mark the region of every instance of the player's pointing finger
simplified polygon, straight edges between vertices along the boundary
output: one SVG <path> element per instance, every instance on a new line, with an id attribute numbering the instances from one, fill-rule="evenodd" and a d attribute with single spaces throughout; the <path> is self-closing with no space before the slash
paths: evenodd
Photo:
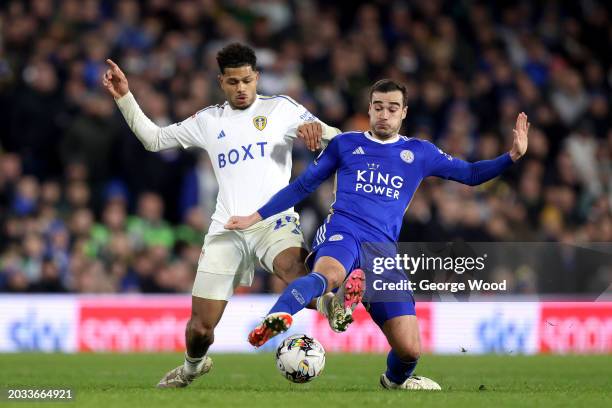
<path id="1" fill-rule="evenodd" d="M 117 72 L 121 72 L 120 68 L 119 67 L 115 62 L 110 59 L 107 59 L 106 61 L 111 67 L 113 71 Z"/>

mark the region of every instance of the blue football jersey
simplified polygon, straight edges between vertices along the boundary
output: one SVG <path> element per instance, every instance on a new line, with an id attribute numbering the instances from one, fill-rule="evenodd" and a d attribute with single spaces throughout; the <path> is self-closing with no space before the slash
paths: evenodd
<path id="1" fill-rule="evenodd" d="M 384 142 L 374 138 L 369 132 L 348 132 L 336 136 L 302 175 L 278 193 L 258 211 L 265 218 L 294 205 L 317 188 L 320 184 L 331 176 L 335 174 L 335 200 L 330 209 L 331 214 L 337 213 L 347 217 L 379 236 L 381 241 L 396 241 L 400 233 L 403 217 L 418 186 L 425 177 L 435 176 L 453 180 L 472 185 L 479 184 L 496 176 L 513 162 L 507 153 L 493 160 L 487 160 L 471 163 L 450 156 L 428 141 L 402 136 Z"/>

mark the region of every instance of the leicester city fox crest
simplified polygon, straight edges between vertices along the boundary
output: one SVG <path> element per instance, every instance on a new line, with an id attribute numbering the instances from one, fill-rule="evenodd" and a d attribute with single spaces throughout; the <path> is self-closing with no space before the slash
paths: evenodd
<path id="1" fill-rule="evenodd" d="M 414 153 L 410 150 L 402 150 L 400 156 L 403 161 L 409 164 L 413 162 L 414 160 Z"/>
<path id="2" fill-rule="evenodd" d="M 266 127 L 267 123 L 267 118 L 264 116 L 258 116 L 254 118 L 253 119 L 253 123 L 256 128 L 260 131 L 261 131 Z"/>

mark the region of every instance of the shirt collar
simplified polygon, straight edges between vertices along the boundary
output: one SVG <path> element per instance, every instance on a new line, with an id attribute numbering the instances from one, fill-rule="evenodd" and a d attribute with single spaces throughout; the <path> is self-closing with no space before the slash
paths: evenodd
<path id="1" fill-rule="evenodd" d="M 365 131 L 364 134 L 366 138 L 374 142 L 381 144 L 391 144 L 396 142 L 400 139 L 399 134 L 392 138 L 384 141 L 376 138 L 372 135 L 370 131 Z"/>
<path id="2" fill-rule="evenodd" d="M 231 116 L 241 115 L 242 114 L 252 112 L 256 106 L 257 105 L 259 104 L 260 100 L 260 95 L 256 94 L 256 97 L 252 104 L 247 108 L 245 109 L 233 109 L 227 100 L 225 104 L 225 109 L 227 113 Z"/>

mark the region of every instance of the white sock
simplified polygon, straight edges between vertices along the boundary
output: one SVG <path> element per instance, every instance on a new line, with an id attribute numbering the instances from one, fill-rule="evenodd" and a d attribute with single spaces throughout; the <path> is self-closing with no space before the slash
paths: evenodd
<path id="1" fill-rule="evenodd" d="M 203 364 L 204 364 L 204 357 L 194 358 L 190 357 L 187 353 L 185 353 L 184 368 L 185 373 L 189 375 L 194 375 L 198 373 L 201 369 Z"/>

